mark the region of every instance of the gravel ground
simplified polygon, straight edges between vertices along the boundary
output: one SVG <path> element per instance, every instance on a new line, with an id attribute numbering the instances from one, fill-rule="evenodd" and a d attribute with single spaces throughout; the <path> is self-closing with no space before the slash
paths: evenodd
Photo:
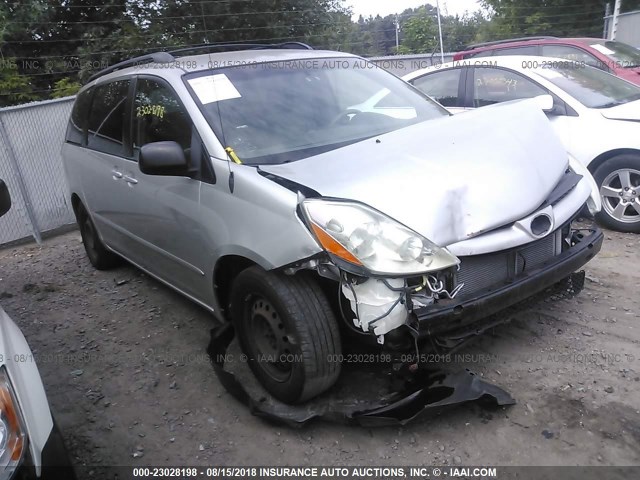
<path id="1" fill-rule="evenodd" d="M 209 314 L 128 264 L 110 272 L 94 271 L 86 257 L 77 231 L 47 240 L 42 247 L 30 244 L 0 251 L 0 303 L 23 331 L 35 353 L 53 411 L 63 431 L 74 463 L 78 466 L 143 465 L 456 465 L 636 465 L 640 463 L 640 300 L 639 236 L 607 232 L 602 253 L 588 265 L 585 290 L 575 299 L 535 305 L 461 352 L 467 361 L 461 364 L 509 391 L 519 402 L 511 407 L 488 410 L 470 404 L 431 416 L 405 427 L 369 429 L 316 422 L 298 430 L 275 426 L 255 417 L 231 397 L 218 382 L 204 353 L 215 321 Z M 108 476 L 102 468 L 94 476 Z"/>

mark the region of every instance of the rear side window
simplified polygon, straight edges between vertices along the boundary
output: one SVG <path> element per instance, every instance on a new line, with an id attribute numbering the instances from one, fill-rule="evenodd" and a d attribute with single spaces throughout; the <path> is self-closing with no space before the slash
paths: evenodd
<path id="1" fill-rule="evenodd" d="M 569 60 L 577 62 L 584 62 L 584 64 L 607 70 L 607 67 L 594 56 L 576 47 L 564 45 L 544 45 L 542 48 L 542 52 L 544 56 L 555 57 Z"/>
<path id="2" fill-rule="evenodd" d="M 461 69 L 451 69 L 423 76 L 410 82 L 417 88 L 437 101 L 444 106 L 449 107 L 454 107 L 459 106 L 458 99 L 458 92 Z"/>
<path id="3" fill-rule="evenodd" d="M 90 105 L 92 89 L 91 88 L 84 91 L 78 95 L 74 104 L 68 125 L 66 136 L 66 141 L 75 144 L 84 144 L 85 131 L 88 117 L 88 113 Z"/>
<path id="4" fill-rule="evenodd" d="M 489 49 L 475 53 L 466 54 L 464 58 L 480 57 L 484 57 L 506 55 L 524 55 L 529 56 L 534 55 L 538 55 L 538 46 L 534 45 L 529 45 L 527 46 L 521 46 L 511 47 L 497 48 Z"/>
<path id="5" fill-rule="evenodd" d="M 121 80 L 95 87 L 88 126 L 88 139 L 87 143 L 90 148 L 107 153 L 118 155 L 124 155 L 124 141 L 123 137 L 125 128 L 127 96 L 131 80 Z"/>

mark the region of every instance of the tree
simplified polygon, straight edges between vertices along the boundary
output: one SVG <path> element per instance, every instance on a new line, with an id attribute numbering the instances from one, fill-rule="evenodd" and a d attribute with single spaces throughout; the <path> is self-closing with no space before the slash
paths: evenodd
<path id="1" fill-rule="evenodd" d="M 38 99 L 39 88 L 35 81 L 38 77 L 28 75 L 42 73 L 39 63 L 30 54 L 30 44 L 26 43 L 32 38 L 29 33 L 45 18 L 45 3 L 35 0 L 19 3 L 6 1 L 0 4 L 0 106 L 4 106 Z"/>
<path id="2" fill-rule="evenodd" d="M 33 92 L 32 86 L 29 78 L 18 71 L 18 67 L 15 58 L 1 58 L 0 63 L 0 107 L 11 105 L 18 103 L 23 103 L 37 99 L 37 96 Z"/>
<path id="3" fill-rule="evenodd" d="M 408 20 L 405 21 L 402 27 L 403 37 L 402 43 L 398 51 L 400 53 L 423 53 L 434 50 L 438 46 L 439 42 L 438 35 L 439 35 L 437 22 L 434 19 L 434 8 L 430 5 L 426 5 L 417 9 Z"/>
<path id="4" fill-rule="evenodd" d="M 584 0 L 578 8 L 574 0 L 481 0 L 482 4 L 493 13 L 491 20 L 490 30 L 492 38 L 496 39 L 540 35 L 549 35 L 563 37 L 573 37 L 584 36 L 601 37 L 604 24 L 603 18 L 606 0 Z"/>
<path id="5" fill-rule="evenodd" d="M 350 13 L 342 5 L 343 0 L 259 0 L 243 1 L 157 0 L 150 2 L 138 0 L 24 0 L 20 2 L 5 0 L 0 6 L 0 85 L 3 93 L 0 102 L 15 102 L 70 93 L 81 82 L 97 71 L 122 60 L 149 52 L 206 43 L 312 41 L 317 45 L 336 45 L 346 50 L 350 42 L 356 41 L 355 28 L 350 19 Z"/>
<path id="6" fill-rule="evenodd" d="M 79 82 L 71 80 L 70 78 L 63 78 L 55 83 L 52 95 L 53 98 L 60 98 L 75 95 L 81 87 L 81 85 Z"/>
<path id="7" fill-rule="evenodd" d="M 485 41 L 482 37 L 482 32 L 489 26 L 489 20 L 480 12 L 476 12 L 472 14 L 466 14 L 462 16 L 447 16 L 442 18 L 442 23 L 444 50 L 448 52 L 453 52 L 465 49 L 467 45 L 478 42 Z"/>

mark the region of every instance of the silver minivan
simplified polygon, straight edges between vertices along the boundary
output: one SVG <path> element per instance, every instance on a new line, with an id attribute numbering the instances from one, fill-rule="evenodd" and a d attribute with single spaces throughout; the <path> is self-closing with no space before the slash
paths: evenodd
<path id="1" fill-rule="evenodd" d="M 72 203 L 90 262 L 98 269 L 110 268 L 123 258 L 214 313 L 222 322 L 232 321 L 253 372 L 269 392 L 284 402 L 302 402 L 330 388 L 338 378 L 345 352 L 357 343 L 385 351 L 418 353 L 429 348 L 451 349 L 497 322 L 494 313 L 530 297 L 572 275 L 599 251 L 603 237 L 599 229 L 579 230 L 571 223 L 583 209 L 599 210 L 599 196 L 589 172 L 565 152 L 536 102 L 524 101 L 454 117 L 434 101 L 400 79 L 364 59 L 344 53 L 312 50 L 303 44 L 212 46 L 197 51 L 161 52 L 117 64 L 93 77 L 79 92 L 70 119 L 63 154 Z"/>

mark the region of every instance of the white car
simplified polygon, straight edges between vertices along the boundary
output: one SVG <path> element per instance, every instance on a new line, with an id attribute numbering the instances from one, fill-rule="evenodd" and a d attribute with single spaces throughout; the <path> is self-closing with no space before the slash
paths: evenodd
<path id="1" fill-rule="evenodd" d="M 0 307 L 0 479 L 53 479 L 72 480 L 76 478 L 71 466 L 62 441 L 62 437 L 53 419 L 34 357 L 21 331 Z M 5 183 L 0 179 L 0 217 L 9 210 L 11 203 Z"/>
<path id="2" fill-rule="evenodd" d="M 468 59 L 435 66 L 413 72 L 403 77 L 407 81 L 455 113 L 503 102 L 550 95 L 549 104 L 545 112 L 568 152 L 586 166 L 593 175 L 602 195 L 602 210 L 597 216 L 598 221 L 610 228 L 626 232 L 640 233 L 640 87 L 596 68 L 572 61 L 543 57 L 521 56 L 499 56 L 483 59 Z"/>

